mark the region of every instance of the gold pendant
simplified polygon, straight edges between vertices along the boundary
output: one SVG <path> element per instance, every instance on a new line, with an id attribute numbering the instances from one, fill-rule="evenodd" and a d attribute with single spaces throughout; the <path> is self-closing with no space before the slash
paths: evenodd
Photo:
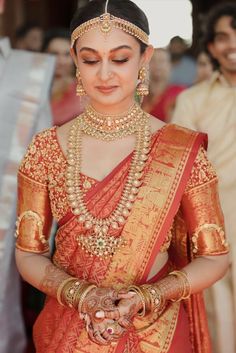
<path id="1" fill-rule="evenodd" d="M 113 256 L 116 251 L 120 248 L 125 246 L 128 242 L 122 238 L 124 237 L 105 236 L 101 234 L 96 234 L 94 233 L 90 235 L 79 235 L 76 239 L 78 243 L 82 248 L 84 250 L 92 256 L 96 256 L 100 258 L 106 259 Z"/>

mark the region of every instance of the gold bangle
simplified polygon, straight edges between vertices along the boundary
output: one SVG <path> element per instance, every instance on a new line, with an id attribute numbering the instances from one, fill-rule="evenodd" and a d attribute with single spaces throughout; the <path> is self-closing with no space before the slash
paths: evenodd
<path id="1" fill-rule="evenodd" d="M 172 275 L 180 279 L 182 283 L 182 293 L 179 299 L 175 301 L 179 301 L 183 299 L 188 299 L 190 297 L 191 293 L 191 288 L 187 275 L 184 271 L 177 271 L 177 270 L 169 273 L 169 275 Z"/>
<path id="2" fill-rule="evenodd" d="M 73 307 L 76 308 L 75 301 L 76 298 L 82 284 L 82 282 L 80 282 L 77 280 L 76 280 L 66 288 L 64 294 L 64 298 L 67 305 L 71 308 Z"/>
<path id="3" fill-rule="evenodd" d="M 82 311 L 82 306 L 85 299 L 87 295 L 92 289 L 97 288 L 97 286 L 92 284 L 89 284 L 87 288 L 86 287 L 80 297 L 78 307 L 78 311 L 81 315 Z"/>
<path id="4" fill-rule="evenodd" d="M 146 284 L 142 286 L 144 290 L 145 290 L 149 293 L 150 299 L 150 311 L 156 313 L 156 314 L 160 314 L 162 311 L 164 307 L 165 302 L 163 294 L 161 288 L 157 285 L 153 285 Z"/>
<path id="5" fill-rule="evenodd" d="M 135 285 L 132 285 L 128 287 L 128 291 L 135 292 L 139 297 L 141 301 L 142 307 L 143 307 L 141 312 L 137 314 L 141 317 L 144 317 L 146 314 L 146 302 L 145 297 L 140 287 L 139 287 Z"/>
<path id="6" fill-rule="evenodd" d="M 67 283 L 68 284 L 70 282 L 75 280 L 77 278 L 71 277 L 70 277 L 66 279 L 61 282 L 57 290 L 56 297 L 57 297 L 57 301 L 63 306 L 65 306 L 63 302 L 62 303 L 61 295 L 63 290 Z"/>

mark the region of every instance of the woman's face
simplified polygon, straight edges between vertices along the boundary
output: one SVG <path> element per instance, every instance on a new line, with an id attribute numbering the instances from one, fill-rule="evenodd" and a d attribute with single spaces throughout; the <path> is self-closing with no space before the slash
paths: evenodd
<path id="1" fill-rule="evenodd" d="M 52 40 L 51 40 L 47 48 L 47 52 L 51 54 L 56 55 L 55 77 L 59 78 L 63 77 L 65 78 L 73 75 L 73 62 L 70 55 L 70 40 L 68 39 L 60 38 L 56 38 Z"/>
<path id="2" fill-rule="evenodd" d="M 114 112 L 129 108 L 134 100 L 134 94 L 137 84 L 139 70 L 150 58 L 153 49 L 150 46 L 143 56 L 140 53 L 140 45 L 135 38 L 118 29 L 113 29 L 109 34 L 105 35 L 97 28 L 83 35 L 76 43 L 76 63 L 80 72 L 83 85 L 86 92 L 89 97 L 94 108 L 101 112 L 109 107 Z"/>

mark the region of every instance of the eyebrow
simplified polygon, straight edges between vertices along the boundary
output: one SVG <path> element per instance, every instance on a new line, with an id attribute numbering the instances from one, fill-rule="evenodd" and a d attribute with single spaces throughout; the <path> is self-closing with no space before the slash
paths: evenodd
<path id="1" fill-rule="evenodd" d="M 113 52 L 123 49 L 133 50 L 132 49 L 130 46 L 126 45 L 122 45 L 120 46 L 119 46 L 110 50 L 110 52 Z M 98 51 L 92 48 L 86 47 L 82 47 L 80 50 L 80 52 L 85 51 L 89 51 L 94 53 L 98 53 Z"/>

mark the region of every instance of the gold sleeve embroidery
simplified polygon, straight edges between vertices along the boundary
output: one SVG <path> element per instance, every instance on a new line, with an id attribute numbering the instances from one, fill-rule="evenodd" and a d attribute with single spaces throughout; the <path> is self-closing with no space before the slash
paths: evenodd
<path id="1" fill-rule="evenodd" d="M 216 172 L 215 171 L 213 167 L 207 157 L 206 152 L 203 147 L 200 147 L 199 151 L 195 160 L 193 166 L 185 191 L 186 192 L 197 187 L 205 184 L 217 178 Z"/>
<path id="2" fill-rule="evenodd" d="M 25 155 L 20 165 L 19 171 L 23 174 L 35 181 L 46 185 L 48 181 L 46 164 L 45 160 L 47 155 L 48 145 L 47 147 L 47 142 L 45 139 L 47 131 L 37 134 L 33 139 L 29 146 Z"/>
<path id="3" fill-rule="evenodd" d="M 224 219 L 219 200 L 218 189 L 218 182 L 216 177 L 210 181 L 208 181 L 201 185 L 190 189 L 184 195 L 182 201 L 183 212 L 187 227 L 191 240 L 191 246 L 194 256 L 199 256 L 218 255 L 228 253 L 229 249 L 225 236 L 224 229 Z"/>
<path id="4" fill-rule="evenodd" d="M 19 217 L 17 223 L 16 236 L 17 238 L 16 243 L 16 247 L 24 251 L 39 253 L 43 253 L 49 251 L 48 238 L 49 238 L 52 220 L 48 190 L 46 185 L 39 183 L 31 179 L 19 172 L 18 175 L 18 215 Z"/>

